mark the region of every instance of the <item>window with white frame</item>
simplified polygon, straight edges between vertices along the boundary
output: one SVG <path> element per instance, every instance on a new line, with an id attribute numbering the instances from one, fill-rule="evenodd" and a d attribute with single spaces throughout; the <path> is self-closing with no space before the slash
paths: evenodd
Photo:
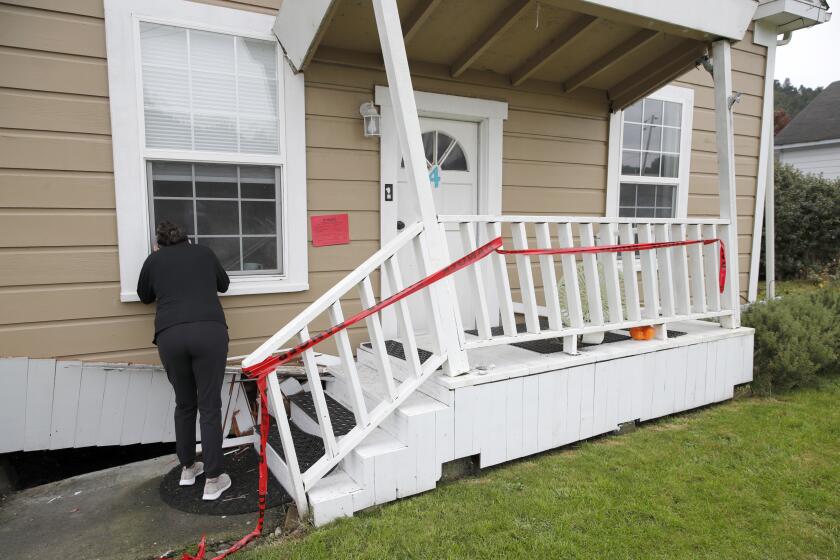
<path id="1" fill-rule="evenodd" d="M 155 224 L 167 219 L 185 228 L 192 243 L 210 246 L 232 278 L 230 294 L 307 290 L 304 113 L 302 76 L 293 76 L 271 31 L 272 16 L 178 0 L 106 0 L 106 22 L 114 147 L 122 300 L 132 300 L 140 265 L 153 246 Z"/>
<path id="2" fill-rule="evenodd" d="M 626 109 L 613 114 L 610 129 L 610 177 L 608 183 L 608 215 L 635 218 L 676 218 L 686 216 L 691 147 L 691 134 L 693 106 L 693 89 L 673 86 L 666 87 L 638 101 Z"/>

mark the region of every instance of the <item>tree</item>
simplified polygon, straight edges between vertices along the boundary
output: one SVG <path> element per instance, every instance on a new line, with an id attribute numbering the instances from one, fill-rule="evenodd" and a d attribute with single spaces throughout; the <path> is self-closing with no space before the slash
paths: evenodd
<path id="1" fill-rule="evenodd" d="M 823 87 L 809 88 L 801 85 L 798 87 L 793 86 L 789 78 L 785 78 L 784 82 L 780 83 L 778 79 L 774 81 L 774 93 L 775 109 L 777 112 L 776 128 L 775 132 L 777 133 L 806 106 L 823 91 Z M 779 126 L 780 122 L 777 114 L 781 109 L 789 119 Z"/>

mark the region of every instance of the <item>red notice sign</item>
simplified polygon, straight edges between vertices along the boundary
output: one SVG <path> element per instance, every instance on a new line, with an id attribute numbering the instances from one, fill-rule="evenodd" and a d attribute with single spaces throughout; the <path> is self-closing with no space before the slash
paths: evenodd
<path id="1" fill-rule="evenodd" d="M 349 244 L 349 221 L 348 214 L 333 214 L 331 215 L 323 215 L 311 216 L 312 244 L 316 247 L 344 244 Z"/>

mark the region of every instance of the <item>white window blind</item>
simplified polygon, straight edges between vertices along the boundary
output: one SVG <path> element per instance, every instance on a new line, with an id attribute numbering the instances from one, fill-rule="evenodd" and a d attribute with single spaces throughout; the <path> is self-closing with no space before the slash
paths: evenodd
<path id="1" fill-rule="evenodd" d="M 279 119 L 277 46 L 273 42 L 145 22 L 141 22 L 140 27 L 145 135 L 146 148 L 261 154 L 279 154 Z"/>

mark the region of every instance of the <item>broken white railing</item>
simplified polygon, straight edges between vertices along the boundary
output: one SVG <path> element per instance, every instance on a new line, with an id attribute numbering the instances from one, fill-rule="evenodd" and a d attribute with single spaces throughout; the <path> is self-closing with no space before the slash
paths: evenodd
<path id="1" fill-rule="evenodd" d="M 657 327 L 657 337 L 665 337 L 667 322 L 731 316 L 734 311 L 722 307 L 719 286 L 719 245 L 694 245 L 633 252 L 572 255 L 515 255 L 512 270 L 504 254 L 490 254 L 488 266 L 475 265 L 457 274 L 469 276 L 472 317 L 460 317 L 465 325 L 475 324 L 477 335 L 464 340 L 464 349 L 541 339 L 563 337 L 565 353 L 577 353 L 577 335 L 651 325 Z M 727 238 L 728 221 L 720 219 L 649 219 L 531 216 L 444 215 L 439 217 L 440 225 L 457 224 L 460 230 L 463 253 L 469 253 L 484 241 L 505 235 L 505 246 L 518 250 L 533 248 L 542 249 Z M 578 274 L 578 259 L 582 259 L 585 294 L 583 299 Z M 726 277 L 726 290 L 737 289 L 738 277 Z M 514 301 L 512 277 L 518 282 L 520 301 Z M 524 333 L 516 324 L 516 313 L 524 315 Z M 558 284 L 557 264 L 563 276 L 563 285 Z M 727 247 L 733 258 L 737 258 L 737 248 Z M 459 256 L 456 248 L 450 247 L 450 255 Z M 537 289 L 538 284 L 543 288 L 541 298 Z M 588 310 L 585 318 L 584 301 Z"/>
<path id="2" fill-rule="evenodd" d="M 434 372 L 447 360 L 440 338 L 440 319 L 426 287 L 412 297 L 422 297 L 431 338 L 431 356 L 421 364 L 408 300 L 400 300 L 394 306 L 401 329 L 409 375 L 399 382 L 395 379 L 387 350 L 379 313 L 374 313 L 365 319 L 367 331 L 365 340 L 370 340 L 378 372 L 385 389 L 385 397 L 372 407 L 368 406 L 358 372 L 348 331 L 344 329 L 335 332 L 335 341 L 341 362 L 340 371 L 332 371 L 346 387 L 347 399 L 356 421 L 355 427 L 342 437 L 335 437 L 313 350 L 305 350 L 301 356 L 316 413 L 325 454 L 305 471 L 300 468 L 276 372 L 268 375 L 268 396 L 281 438 L 283 458 L 269 446 L 267 450 L 268 468 L 294 499 L 302 515 L 308 511 L 306 493 L 384 420 Z M 326 312 L 333 327 L 345 321 L 341 299 L 354 298 L 356 291 L 364 309 L 372 308 L 376 303 L 371 277 L 378 271 L 396 293 L 403 289 L 404 281 L 398 259 L 415 258 L 420 277 L 429 276 L 429 255 L 423 223 L 419 222 L 408 227 L 307 308 L 246 358 L 243 362 L 243 369 L 255 366 L 284 347 L 293 346 L 310 339 L 310 325 Z"/>

